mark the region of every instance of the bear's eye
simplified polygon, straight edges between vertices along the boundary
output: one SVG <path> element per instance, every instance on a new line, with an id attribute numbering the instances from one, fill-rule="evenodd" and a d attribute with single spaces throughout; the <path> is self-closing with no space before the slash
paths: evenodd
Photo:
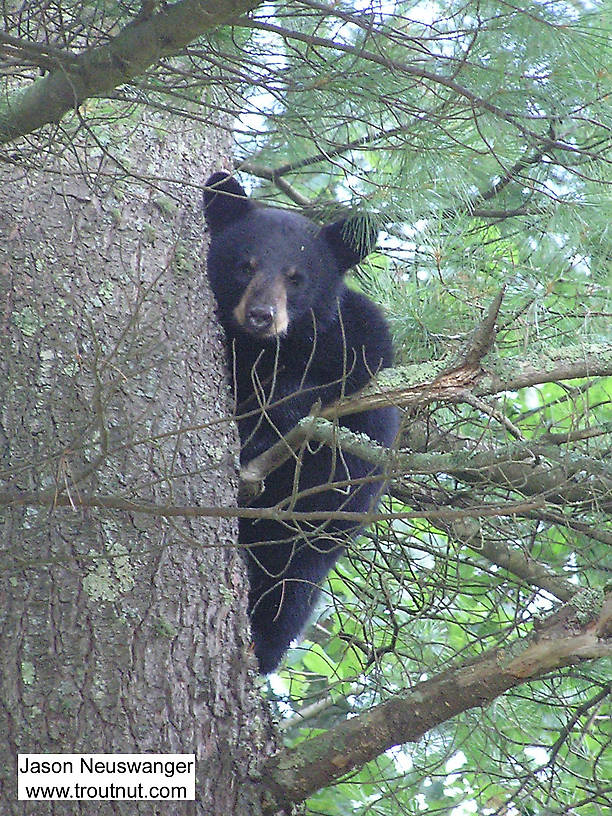
<path id="1" fill-rule="evenodd" d="M 298 285 L 302 283 L 304 279 L 304 274 L 295 268 L 293 267 L 288 269 L 286 273 L 286 277 L 289 282 L 294 285 Z"/>
<path id="2" fill-rule="evenodd" d="M 240 264 L 238 270 L 240 274 L 246 277 L 251 277 L 255 272 L 255 264 L 252 259 L 243 262 Z"/>

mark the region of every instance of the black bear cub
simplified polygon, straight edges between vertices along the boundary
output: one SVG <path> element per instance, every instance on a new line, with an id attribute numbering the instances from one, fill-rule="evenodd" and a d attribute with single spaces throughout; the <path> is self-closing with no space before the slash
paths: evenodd
<path id="1" fill-rule="evenodd" d="M 217 172 L 206 183 L 205 214 L 211 237 L 207 266 L 209 279 L 218 305 L 218 315 L 226 333 L 237 408 L 243 465 L 281 439 L 319 400 L 324 406 L 363 387 L 379 370 L 392 364 L 392 346 L 386 323 L 378 308 L 365 296 L 346 287 L 343 274 L 367 255 L 375 241 L 375 233 L 358 236 L 356 227 L 341 221 L 320 227 L 294 212 L 262 206 L 249 199 L 240 184 L 226 173 Z M 249 612 L 255 651 L 261 673 L 274 671 L 292 641 L 301 634 L 316 603 L 320 584 L 343 551 L 346 542 L 360 531 L 356 523 L 332 519 L 307 522 L 241 519 L 239 539 L 247 554 L 250 585 Z M 371 465 L 338 449 L 312 443 L 267 476 L 264 490 L 251 506 L 303 511 L 337 511 L 366 512 L 374 507 L 383 487 L 379 472 Z M 341 418 L 339 425 L 366 434 L 384 446 L 392 445 L 397 429 L 397 411 L 390 406 Z"/>

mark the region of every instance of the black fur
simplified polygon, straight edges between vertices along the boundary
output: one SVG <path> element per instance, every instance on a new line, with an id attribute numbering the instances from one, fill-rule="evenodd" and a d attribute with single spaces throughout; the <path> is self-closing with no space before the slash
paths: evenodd
<path id="1" fill-rule="evenodd" d="M 376 238 L 371 229 L 361 229 L 362 245 L 353 237 L 357 231 L 342 221 L 321 228 L 296 213 L 258 205 L 246 197 L 241 185 L 225 173 L 216 173 L 207 181 L 205 212 L 211 235 L 207 273 L 218 304 L 218 314 L 226 333 L 238 406 L 243 465 L 278 441 L 320 400 L 325 405 L 364 386 L 377 371 L 392 364 L 392 345 L 386 323 L 378 308 L 365 296 L 346 287 L 343 274 L 369 252 Z M 359 533 L 359 526 L 343 521 L 303 524 L 243 519 L 240 524 L 240 542 L 247 549 L 250 585 L 249 608 L 254 646 L 262 674 L 275 670 L 292 640 L 300 635 L 316 603 L 320 584 L 343 551 L 345 542 Z M 299 493 L 326 484 L 375 476 L 377 472 L 368 462 L 318 445 L 301 452 L 298 483 Z M 290 503 L 292 509 L 365 512 L 375 506 L 382 487 L 380 479 L 359 486 L 315 491 Z M 397 411 L 391 406 L 342 418 L 340 425 L 365 434 L 385 446 L 392 445 L 397 429 Z M 253 504 L 258 507 L 285 506 L 294 491 L 296 464 L 293 458 L 268 476 L 264 491 Z"/>

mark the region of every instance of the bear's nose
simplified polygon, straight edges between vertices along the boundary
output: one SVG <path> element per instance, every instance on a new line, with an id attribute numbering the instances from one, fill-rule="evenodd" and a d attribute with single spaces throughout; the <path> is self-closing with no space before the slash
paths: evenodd
<path id="1" fill-rule="evenodd" d="M 274 320 L 275 313 L 273 306 L 253 306 L 248 310 L 247 317 L 247 321 L 254 330 L 259 331 L 264 331 L 270 328 Z"/>

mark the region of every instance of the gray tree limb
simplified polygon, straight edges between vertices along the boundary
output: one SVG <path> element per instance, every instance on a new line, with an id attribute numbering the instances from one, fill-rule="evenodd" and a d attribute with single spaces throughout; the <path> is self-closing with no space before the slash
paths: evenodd
<path id="1" fill-rule="evenodd" d="M 478 363 L 449 368 L 447 360 L 387 369 L 361 391 L 322 410 L 315 416 L 305 418 L 284 438 L 241 469 L 241 478 L 247 483 L 260 482 L 270 472 L 281 465 L 310 436 L 321 441 L 329 440 L 331 431 L 319 420 L 332 419 L 392 404 L 402 407 L 416 408 L 435 401 L 462 402 L 470 394 L 484 396 L 512 390 L 540 383 L 570 379 L 612 375 L 612 346 L 592 344 L 587 346 L 569 346 L 544 350 L 538 359 L 526 360 L 515 359 L 495 364 L 494 371 L 485 371 Z M 368 461 L 381 464 L 387 455 L 376 449 L 371 441 L 354 439 L 354 434 L 335 427 L 333 440 Z M 411 454 L 404 463 L 417 473 L 420 466 L 438 469 L 428 472 L 440 472 L 443 459 L 434 463 L 428 454 L 424 460 L 414 459 L 421 454 Z M 487 461 L 475 462 L 473 453 L 469 456 L 470 466 L 465 470 L 471 472 L 497 464 L 491 460 L 491 453 L 486 453 Z M 526 445 L 527 457 L 538 455 Z M 454 471 L 460 462 L 454 460 Z M 525 479 L 522 470 L 519 479 Z"/>
<path id="2" fill-rule="evenodd" d="M 58 123 L 67 112 L 76 108 L 86 99 L 102 95 L 142 74 L 163 57 L 177 54 L 188 44 L 204 33 L 220 25 L 228 23 L 258 6 L 262 0 L 182 0 L 147 18 L 129 23 L 118 35 L 102 46 L 89 49 L 78 55 L 66 52 L 65 57 L 55 52 L 54 57 L 57 68 L 0 103 L 0 144 L 6 143 L 33 132 L 45 124 Z"/>
<path id="3" fill-rule="evenodd" d="M 534 628 L 534 634 L 516 640 L 509 648 L 490 650 L 477 659 L 454 668 L 415 685 L 410 691 L 397 695 L 365 712 L 272 757 L 267 764 L 265 778 L 270 794 L 269 814 L 290 803 L 302 801 L 318 790 L 331 784 L 396 745 L 416 741 L 434 727 L 473 707 L 487 705 L 508 690 L 560 668 L 612 655 L 612 595 L 603 603 L 598 593 L 586 591 Z"/>

